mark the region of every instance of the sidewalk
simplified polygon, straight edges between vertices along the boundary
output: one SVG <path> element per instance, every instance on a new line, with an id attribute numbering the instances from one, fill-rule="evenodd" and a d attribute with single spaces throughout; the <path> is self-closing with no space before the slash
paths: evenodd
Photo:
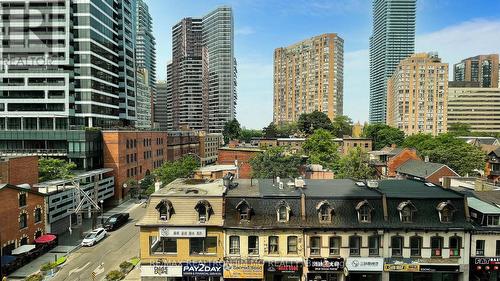
<path id="1" fill-rule="evenodd" d="M 140 273 L 140 263 L 122 280 L 125 281 L 139 281 L 141 280 Z"/>
<path id="2" fill-rule="evenodd" d="M 80 237 L 80 230 L 74 228 L 71 234 L 67 232 L 58 236 L 59 245 L 47 253 L 39 257 L 10 274 L 8 280 L 23 280 L 28 276 L 39 271 L 41 266 L 46 263 L 55 261 L 56 257 L 68 255 L 72 252 L 80 248 L 80 244 L 82 240 Z M 121 204 L 108 210 L 102 214 L 103 220 L 116 213 L 127 212 L 140 205 L 139 201 L 135 199 L 129 199 Z M 92 219 L 84 219 L 82 223 L 82 231 L 83 235 L 91 230 L 92 224 Z M 99 228 L 101 221 L 101 215 L 97 219 L 97 225 Z M 133 280 L 140 280 L 138 279 L 130 279 Z"/>

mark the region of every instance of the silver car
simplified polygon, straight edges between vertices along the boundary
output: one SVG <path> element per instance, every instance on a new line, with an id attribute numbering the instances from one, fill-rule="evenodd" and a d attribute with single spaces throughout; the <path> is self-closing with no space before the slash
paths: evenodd
<path id="1" fill-rule="evenodd" d="M 105 238 L 107 233 L 105 229 L 103 228 L 100 228 L 96 229 L 86 235 L 81 243 L 81 246 L 92 246 L 99 242 L 101 240 Z"/>

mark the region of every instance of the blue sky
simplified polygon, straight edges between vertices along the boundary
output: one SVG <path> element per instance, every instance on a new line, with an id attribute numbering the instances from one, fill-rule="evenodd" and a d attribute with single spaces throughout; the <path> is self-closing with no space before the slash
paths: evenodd
<path id="1" fill-rule="evenodd" d="M 230 5 L 233 9 L 235 21 L 235 55 L 238 62 L 238 95 L 237 118 L 244 127 L 251 128 L 262 128 L 272 121 L 273 78 L 273 52 L 275 48 L 289 45 L 301 40 L 320 34 L 330 32 L 339 34 L 344 40 L 344 113 L 354 120 L 363 122 L 368 119 L 369 90 L 368 47 L 371 30 L 371 0 L 167 0 L 147 0 L 154 23 L 154 32 L 157 42 L 157 66 L 159 79 L 165 79 L 167 62 L 171 59 L 171 27 L 184 17 L 194 17 L 201 16 L 220 5 Z M 451 65 L 464 58 L 483 53 L 500 53 L 500 0 L 417 0 L 417 22 L 416 51 L 438 51 L 443 60 Z"/>

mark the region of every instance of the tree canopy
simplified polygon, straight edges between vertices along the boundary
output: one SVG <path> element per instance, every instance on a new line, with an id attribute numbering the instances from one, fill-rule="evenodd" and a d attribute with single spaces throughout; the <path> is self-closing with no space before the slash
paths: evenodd
<path id="1" fill-rule="evenodd" d="M 313 134 L 308 137 L 302 146 L 303 151 L 309 158 L 309 162 L 313 164 L 319 164 L 326 168 L 331 170 L 335 170 L 338 164 L 339 158 L 338 146 L 333 140 L 333 135 L 329 131 L 322 129 L 317 129 Z"/>
<path id="2" fill-rule="evenodd" d="M 51 158 L 47 158 L 43 157 L 38 160 L 39 178 L 39 182 L 43 182 L 51 180 L 62 179 L 67 179 L 72 177 L 75 175 L 71 172 L 76 169 L 77 165 L 75 163 L 66 161 L 61 159 Z"/>
<path id="3" fill-rule="evenodd" d="M 284 148 L 278 147 L 274 147 L 268 149 L 265 151 L 256 155 L 249 161 L 252 168 L 252 177 L 257 178 L 276 178 L 274 177 L 291 178 L 299 176 L 299 169 L 302 163 L 302 159 L 299 155 L 287 153 Z"/>
<path id="4" fill-rule="evenodd" d="M 416 149 L 421 157 L 428 156 L 430 161 L 433 162 L 445 164 L 462 176 L 471 175 L 475 173 L 475 170 L 483 170 L 485 165 L 485 154 L 481 149 L 462 140 L 458 139 L 452 134 L 442 134 L 435 137 L 428 134 L 417 134 L 407 137 L 404 142 L 403 146 Z"/>
<path id="5" fill-rule="evenodd" d="M 198 159 L 191 155 L 187 155 L 177 160 L 172 162 L 168 161 L 163 163 L 160 167 L 153 171 L 153 174 L 161 181 L 163 185 L 165 185 L 173 181 L 178 178 L 184 178 L 189 176 L 199 167 L 199 163 Z"/>
<path id="6" fill-rule="evenodd" d="M 352 121 L 348 116 L 342 115 L 340 116 L 336 116 L 333 121 L 332 123 L 333 127 L 333 132 L 334 136 L 341 138 L 345 135 L 351 135 L 352 131 Z"/>
<path id="7" fill-rule="evenodd" d="M 394 144 L 398 146 L 401 146 L 405 138 L 404 132 L 396 128 L 391 127 L 385 124 L 379 123 L 374 123 L 376 124 L 371 124 L 364 127 L 363 132 L 363 136 L 369 138 L 373 139 L 373 144 L 374 150 L 379 150 L 386 146 L 390 146 Z"/>
<path id="8" fill-rule="evenodd" d="M 226 144 L 231 140 L 239 139 L 241 136 L 241 130 L 240 123 L 235 119 L 233 119 L 225 123 L 222 134 L 223 134 L 224 140 Z"/>
<path id="9" fill-rule="evenodd" d="M 245 142 L 248 143 L 250 142 L 252 138 L 259 138 L 263 136 L 263 132 L 261 130 L 251 129 L 242 128 L 241 130 L 240 139 Z"/>
<path id="10" fill-rule="evenodd" d="M 348 154 L 341 158 L 340 161 L 337 173 L 335 175 L 336 178 L 349 178 L 362 180 L 363 179 L 371 179 L 375 177 L 376 173 L 376 169 L 369 164 L 369 158 L 368 153 L 364 151 L 359 147 L 356 147 L 350 150 L 349 150 Z"/>
<path id="11" fill-rule="evenodd" d="M 312 134 L 315 130 L 320 129 L 324 129 L 329 131 L 333 131 L 333 126 L 331 121 L 325 113 L 319 111 L 315 111 L 311 113 L 304 113 L 300 115 L 297 124 L 298 129 L 308 135 Z"/>
<path id="12" fill-rule="evenodd" d="M 272 122 L 269 125 L 263 128 L 263 136 L 266 138 L 276 138 L 278 135 L 278 129 L 276 125 Z"/>

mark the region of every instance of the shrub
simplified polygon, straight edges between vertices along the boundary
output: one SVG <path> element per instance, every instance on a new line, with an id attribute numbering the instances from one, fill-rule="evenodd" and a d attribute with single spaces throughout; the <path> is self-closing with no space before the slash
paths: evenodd
<path id="1" fill-rule="evenodd" d="M 114 271 L 110 271 L 106 276 L 106 280 L 109 281 L 117 281 L 122 279 L 126 276 L 122 272 L 117 270 L 112 270 Z"/>
<path id="2" fill-rule="evenodd" d="M 125 261 L 123 262 L 119 265 L 119 266 L 122 271 L 123 271 L 133 266 L 132 263 L 128 262 L 129 261 Z"/>
<path id="3" fill-rule="evenodd" d="M 41 281 L 43 280 L 43 276 L 40 274 L 34 274 L 29 276 L 24 280 L 27 281 Z"/>
<path id="4" fill-rule="evenodd" d="M 140 261 L 141 260 L 137 257 L 135 257 L 131 259 L 130 262 L 133 266 L 136 266 Z"/>
<path id="5" fill-rule="evenodd" d="M 42 271 L 48 271 L 52 269 L 53 268 L 51 263 L 46 263 L 42 265 L 40 269 Z"/>

